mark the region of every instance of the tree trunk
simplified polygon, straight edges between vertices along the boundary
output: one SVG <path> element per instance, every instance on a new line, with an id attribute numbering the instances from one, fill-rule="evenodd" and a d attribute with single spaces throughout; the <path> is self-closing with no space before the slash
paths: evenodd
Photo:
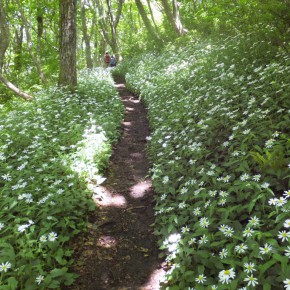
<path id="1" fill-rule="evenodd" d="M 19 0 L 17 0 L 17 3 L 19 7 L 21 16 L 25 29 L 27 41 L 27 47 L 30 55 L 35 66 L 42 81 L 42 82 L 46 83 L 46 79 L 40 65 L 40 62 L 33 52 L 32 46 L 32 42 L 30 33 L 29 28 L 29 24 L 27 20 L 22 7 Z"/>
<path id="2" fill-rule="evenodd" d="M 155 21 L 154 15 L 151 7 L 150 0 L 147 0 L 147 3 L 151 17 L 152 21 L 154 25 L 155 29 L 157 32 L 158 34 L 158 27 Z"/>
<path id="3" fill-rule="evenodd" d="M 19 72 L 21 70 L 22 66 L 22 60 L 23 42 L 23 27 L 22 24 L 19 28 L 19 32 L 16 28 L 15 32 L 14 47 L 14 54 L 15 52 L 14 60 L 14 64 L 15 70 Z"/>
<path id="4" fill-rule="evenodd" d="M 164 10 L 166 16 L 168 21 L 173 29 L 176 33 L 179 36 L 185 33 L 185 30 L 183 29 L 179 15 L 179 11 L 177 2 L 176 0 L 172 0 L 173 2 L 173 12 L 171 12 L 171 8 L 167 0 L 161 0 Z"/>
<path id="5" fill-rule="evenodd" d="M 59 84 L 64 86 L 68 86 L 70 89 L 74 90 L 77 84 L 76 56 L 76 12 L 77 0 L 60 0 L 60 67 Z"/>
<path id="6" fill-rule="evenodd" d="M 149 19 L 147 16 L 146 12 L 141 1 L 139 0 L 135 0 L 136 5 L 138 9 L 139 13 L 141 16 L 145 26 L 152 38 L 157 42 L 159 42 L 159 38 L 157 33 L 156 32 Z"/>
<path id="7" fill-rule="evenodd" d="M 93 52 L 92 57 L 93 65 L 99 65 L 99 56 L 100 54 L 98 52 L 99 45 L 98 41 L 99 37 L 99 31 L 98 33 L 99 28 L 98 25 L 96 11 L 98 10 L 94 7 L 91 8 L 94 8 L 92 12 L 93 13 L 92 22 L 92 26 L 89 37 L 94 40 L 93 45 Z M 101 61 L 100 64 L 102 63 Z"/>
<path id="8" fill-rule="evenodd" d="M 16 86 L 11 83 L 6 79 L 4 77 L 2 74 L 2 65 L 3 67 L 5 53 L 9 45 L 10 35 L 10 33 L 7 21 L 5 8 L 3 4 L 3 0 L 0 0 L 0 81 L 5 84 L 7 88 L 11 90 L 19 96 L 27 100 L 29 100 L 33 99 L 33 97 L 24 92 L 20 91 Z"/>
<path id="9" fill-rule="evenodd" d="M 37 51 L 38 55 L 41 55 L 41 40 L 43 33 L 43 12 L 44 14 L 42 7 L 39 6 L 39 2 L 38 4 L 37 11 Z"/>
<path id="10" fill-rule="evenodd" d="M 87 68 L 91 69 L 92 67 L 93 69 L 93 64 L 91 55 L 90 38 L 87 32 L 86 14 L 85 5 L 86 0 L 82 0 L 81 3 L 81 13 L 82 27 L 83 37 L 85 44 L 85 51 Z"/>
<path id="11" fill-rule="evenodd" d="M 111 46 L 111 45 L 108 33 L 108 14 L 105 12 L 103 3 L 102 3 L 98 0 L 96 2 L 97 8 L 99 15 L 98 21 L 101 31 L 101 33 L 103 40 Z M 104 46 L 104 51 L 101 52 L 104 53 L 105 53 L 105 48 Z"/>
<path id="12" fill-rule="evenodd" d="M 104 7 L 103 3 L 100 1 L 96 1 L 97 7 L 97 9 L 99 13 L 99 21 L 98 19 L 100 30 L 101 28 L 101 34 L 106 45 L 108 43 L 116 57 L 117 61 L 119 58 L 119 48 L 117 40 L 117 29 L 122 11 L 124 0 L 120 0 L 117 2 L 118 6 L 117 10 L 115 13 L 114 11 L 111 0 L 106 0 L 107 7 L 107 11 Z M 104 54 L 105 50 L 104 48 L 102 52 Z"/>
<path id="13" fill-rule="evenodd" d="M 7 21 L 6 12 L 4 6 L 4 1 L 2 0 L 0 0 L 0 74 L 2 71 L 5 53 L 9 45 L 10 39 L 10 34 L 9 27 Z"/>
<path id="14" fill-rule="evenodd" d="M 172 0 L 173 4 L 173 17 L 175 25 L 175 29 L 178 33 L 180 35 L 184 34 L 187 31 L 185 31 L 181 22 L 181 18 L 180 17 L 178 4 L 177 0 Z"/>
<path id="15" fill-rule="evenodd" d="M 11 90 L 17 95 L 21 97 L 26 100 L 32 100 L 33 98 L 33 97 L 26 93 L 21 91 L 21 90 L 11 83 L 6 79 L 4 77 L 0 72 L 0 81 L 5 84 L 7 88 Z"/>
<path id="16" fill-rule="evenodd" d="M 119 59 L 119 49 L 117 39 L 117 27 L 119 23 L 120 18 L 122 11 L 124 0 L 119 0 L 118 3 L 118 7 L 117 12 L 115 15 L 115 19 L 112 9 L 112 5 L 111 0 L 107 0 L 108 11 L 109 17 L 109 21 L 111 33 L 111 39 L 110 41 L 113 52 L 116 56 L 117 62 Z"/>

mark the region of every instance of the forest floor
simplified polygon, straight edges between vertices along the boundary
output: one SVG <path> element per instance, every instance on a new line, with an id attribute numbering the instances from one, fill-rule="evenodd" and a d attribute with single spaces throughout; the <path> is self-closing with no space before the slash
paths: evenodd
<path id="1" fill-rule="evenodd" d="M 146 110 L 142 102 L 126 90 L 123 82 L 116 80 L 116 87 L 126 108 L 126 115 L 121 127 L 122 135 L 114 150 L 109 166 L 106 181 L 100 186 L 95 188 L 94 199 L 99 208 L 89 218 L 89 231 L 77 243 L 75 253 L 75 265 L 73 269 L 79 276 L 74 285 L 65 289 L 71 290 L 154 290 L 161 289 L 160 281 L 164 275 L 163 264 L 159 257 L 160 252 L 157 246 L 157 241 L 151 226 L 154 221 L 154 194 L 148 174 L 149 166 L 146 156 L 146 138 L 149 134 L 149 129 Z"/>

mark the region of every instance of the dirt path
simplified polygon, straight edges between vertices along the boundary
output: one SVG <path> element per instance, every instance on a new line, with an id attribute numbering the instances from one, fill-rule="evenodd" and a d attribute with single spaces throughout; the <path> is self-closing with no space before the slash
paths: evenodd
<path id="1" fill-rule="evenodd" d="M 145 152 L 146 137 L 149 133 L 145 107 L 140 101 L 126 90 L 124 84 L 120 83 L 116 85 L 126 109 L 126 115 L 122 127 L 123 134 L 115 149 L 109 165 L 109 170 L 106 182 L 95 190 L 94 199 L 101 209 L 90 217 L 90 232 L 83 240 L 76 253 L 76 266 L 74 270 L 80 275 L 74 286 L 68 289 L 73 290 L 154 290 L 161 289 L 158 282 L 164 274 L 158 254 L 159 254 L 151 225 L 154 220 L 153 206 L 154 208 L 153 193 L 150 180 L 147 176 L 148 172 L 148 163 Z"/>

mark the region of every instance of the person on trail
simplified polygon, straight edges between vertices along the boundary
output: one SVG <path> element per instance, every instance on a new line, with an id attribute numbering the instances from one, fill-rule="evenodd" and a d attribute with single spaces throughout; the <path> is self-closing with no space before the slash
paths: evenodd
<path id="1" fill-rule="evenodd" d="M 109 52 L 106 52 L 104 57 L 104 61 L 107 68 L 110 64 L 111 58 Z"/>
<path id="2" fill-rule="evenodd" d="M 115 57 L 114 56 L 113 54 L 110 59 L 110 66 L 112 67 L 116 66 L 117 62 Z"/>

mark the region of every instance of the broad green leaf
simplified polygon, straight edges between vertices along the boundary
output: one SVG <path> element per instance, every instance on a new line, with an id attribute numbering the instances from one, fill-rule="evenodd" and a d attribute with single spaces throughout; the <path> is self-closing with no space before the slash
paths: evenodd
<path id="1" fill-rule="evenodd" d="M 9 277 L 7 281 L 8 281 L 8 286 L 9 286 L 11 290 L 13 290 L 17 289 L 18 284 L 18 280 L 17 282 L 16 278 L 12 277 Z"/>
<path id="2" fill-rule="evenodd" d="M 263 276 L 263 274 L 275 264 L 278 262 L 274 259 L 272 259 L 268 261 L 261 266 L 259 268 L 259 278 L 260 280 Z"/>

